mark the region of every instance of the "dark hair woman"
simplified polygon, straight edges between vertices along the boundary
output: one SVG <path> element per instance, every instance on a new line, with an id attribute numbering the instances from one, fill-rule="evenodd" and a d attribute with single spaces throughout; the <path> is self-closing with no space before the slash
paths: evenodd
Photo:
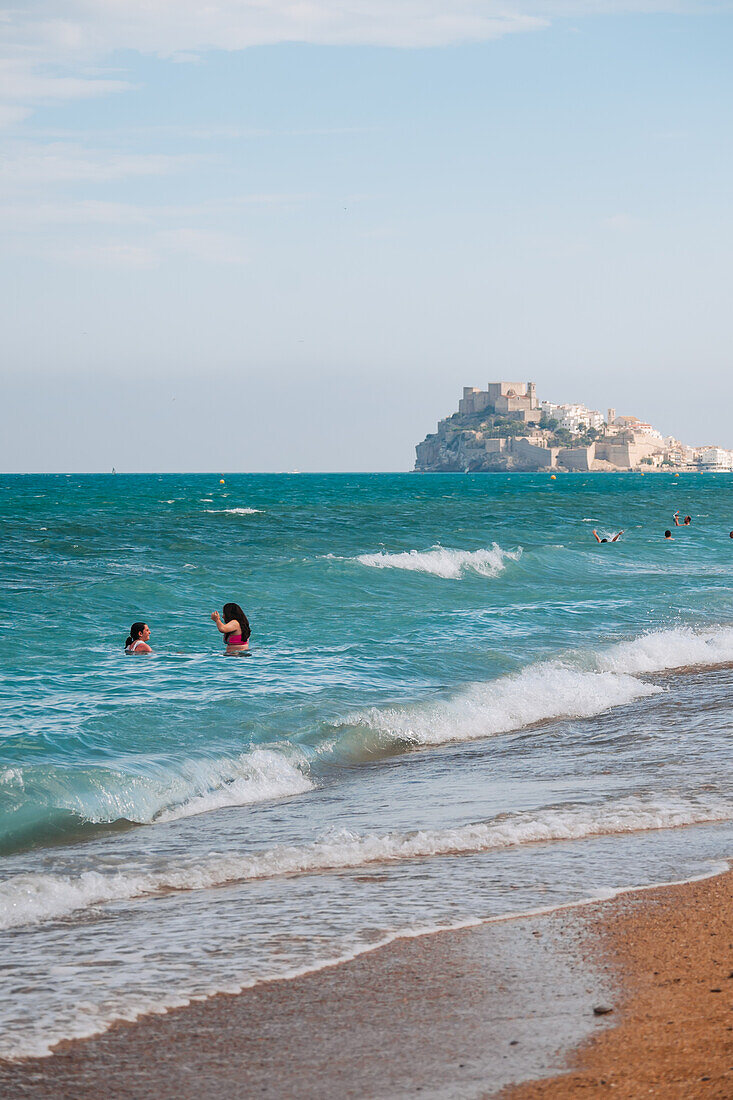
<path id="1" fill-rule="evenodd" d="M 223 617 L 216 611 L 211 614 L 211 618 L 223 636 L 227 654 L 234 654 L 241 653 L 247 650 L 251 633 L 250 625 L 246 616 L 239 605 L 232 603 L 226 603 L 223 608 Z"/>
<path id="2" fill-rule="evenodd" d="M 151 634 L 150 630 L 147 624 L 143 622 L 134 622 L 131 627 L 129 635 L 126 640 L 125 647 L 126 654 L 143 655 L 152 653 L 152 648 L 147 644 Z"/>

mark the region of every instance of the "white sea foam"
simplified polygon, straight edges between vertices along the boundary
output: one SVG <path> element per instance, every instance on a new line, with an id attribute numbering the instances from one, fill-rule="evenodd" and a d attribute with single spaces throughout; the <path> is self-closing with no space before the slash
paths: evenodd
<path id="1" fill-rule="evenodd" d="M 469 684 L 446 699 L 397 707 L 374 708 L 347 716 L 342 724 L 377 732 L 380 742 L 425 745 L 472 740 L 513 731 L 538 723 L 555 719 L 590 717 L 663 691 L 660 686 L 638 679 L 639 675 L 688 666 L 709 666 L 733 662 L 733 627 L 697 631 L 680 628 L 646 634 L 595 653 L 571 655 L 566 662 L 551 661 L 529 666 L 519 673 L 488 682 Z"/>
<path id="2" fill-rule="evenodd" d="M 104 873 L 89 871 L 74 877 L 49 874 L 21 874 L 0 884 L 0 930 L 50 920 L 112 901 L 147 896 L 169 891 L 193 891 L 234 883 L 289 874 L 301 874 L 445 855 L 481 853 L 541 842 L 580 840 L 590 837 L 728 821 L 733 818 L 733 803 L 718 797 L 698 798 L 619 799 L 595 806 L 569 806 L 501 816 L 493 820 L 449 828 L 359 835 L 345 831 L 330 834 L 310 844 L 274 847 L 263 851 L 245 854 L 212 855 L 198 862 L 169 864 L 164 871 Z"/>
<path id="3" fill-rule="evenodd" d="M 65 811 L 90 824 L 104 824 L 125 820 L 141 824 L 171 821 L 226 807 L 239 806 L 301 794 L 313 788 L 304 758 L 291 746 L 288 758 L 281 752 L 258 748 L 233 756 L 189 758 L 174 762 L 169 760 L 135 771 L 101 767 L 63 771 L 55 770 L 48 776 L 33 772 L 32 783 L 36 799 L 44 794 L 47 804 L 57 811 Z M 23 768 L 0 773 L 0 782 L 23 789 L 24 779 Z"/>
<path id="4" fill-rule="evenodd" d="M 553 662 L 546 662 L 494 681 L 471 684 L 447 699 L 401 707 L 377 708 L 352 715 L 344 721 L 351 725 L 378 731 L 382 740 L 425 745 L 476 739 L 520 729 L 538 722 L 567 717 L 588 717 L 662 691 L 658 686 L 645 683 L 629 675 L 588 671 Z"/>
<path id="5" fill-rule="evenodd" d="M 313 789 L 313 784 L 300 769 L 279 753 L 263 749 L 257 749 L 241 756 L 231 765 L 219 769 L 216 775 L 208 774 L 206 778 L 211 786 L 202 793 L 195 794 L 176 805 L 157 813 L 155 820 L 161 822 L 175 820 L 226 807 L 241 806 L 266 800 L 291 796 Z"/>
<path id="6" fill-rule="evenodd" d="M 383 569 L 396 569 L 426 573 L 446 579 L 460 579 L 464 574 L 472 572 L 482 576 L 495 577 L 504 570 L 508 561 L 516 561 L 520 558 L 522 551 L 520 546 L 515 550 L 505 550 L 495 543 L 491 547 L 471 551 L 445 548 L 438 545 L 426 551 L 413 550 L 397 553 L 383 552 L 359 555 L 356 560 L 362 565 Z"/>
<path id="7" fill-rule="evenodd" d="M 203 991 L 176 989 L 170 985 L 164 986 L 153 995 L 127 994 L 99 1006 L 90 1000 L 74 1002 L 73 1017 L 52 1022 L 48 1014 L 31 1028 L 7 1029 L 0 1035 L 0 1057 L 11 1060 L 50 1056 L 61 1041 L 83 1039 L 105 1032 L 117 1021 L 134 1021 L 146 1015 L 157 1015 L 222 993 L 237 995 L 263 981 L 286 981 L 336 966 L 378 950 L 398 940 L 408 940 L 450 930 L 454 931 L 580 908 L 598 901 L 608 900 L 631 892 L 652 891 L 661 885 L 672 886 L 704 880 L 726 872 L 730 864 L 722 862 L 708 866 L 704 872 L 686 879 L 618 887 L 597 888 L 585 897 L 484 918 L 474 917 L 448 921 L 443 919 L 395 929 L 356 943 L 347 940 L 337 946 L 333 954 L 327 954 L 296 966 L 274 966 L 264 974 L 243 977 L 232 969 L 225 978 L 212 977 Z"/>
<path id="8" fill-rule="evenodd" d="M 250 515 L 259 513 L 263 510 L 249 507 L 234 507 L 236 508 L 212 509 L 206 509 L 205 511 L 210 514 Z"/>
<path id="9" fill-rule="evenodd" d="M 674 629 L 652 632 L 618 644 L 596 656 L 596 665 L 600 670 L 636 674 L 642 674 L 690 666 L 710 666 L 733 662 L 733 627 L 723 627 L 695 631 L 689 628 L 681 627 Z"/>

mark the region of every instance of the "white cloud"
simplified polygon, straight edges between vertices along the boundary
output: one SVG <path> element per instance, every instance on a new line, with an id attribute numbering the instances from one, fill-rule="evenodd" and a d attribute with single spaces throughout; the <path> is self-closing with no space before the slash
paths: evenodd
<path id="1" fill-rule="evenodd" d="M 733 8 L 733 0 L 219 0 L 210 4 L 197 0 L 26 0 L 2 15 L 4 45 L 0 53 L 0 104 L 11 102 L 35 103 L 125 91 L 127 82 L 91 72 L 90 65 L 103 63 L 114 50 L 130 50 L 189 63 L 208 50 L 236 51 L 252 46 L 292 42 L 326 45 L 368 45 L 402 48 L 421 48 L 480 41 L 541 28 L 557 17 L 627 12 L 710 11 Z"/>
<path id="2" fill-rule="evenodd" d="M 540 25 L 543 18 L 528 11 L 522 3 L 497 0 L 335 0 L 222 0 L 212 5 L 193 0 L 32 0 L 9 14 L 11 38 L 26 50 L 37 50 L 46 56 L 101 55 L 113 49 L 133 49 L 172 58 L 209 49 L 238 50 L 250 46 L 295 41 L 323 44 L 370 44 L 386 46 L 419 47 L 441 45 L 451 42 L 486 39 Z"/>
<path id="3" fill-rule="evenodd" d="M 643 225 L 643 220 L 636 216 L 623 212 L 619 212 L 610 216 L 605 219 L 605 224 L 613 230 L 622 232 L 626 232 L 634 230 Z"/>
<path id="4" fill-rule="evenodd" d="M 187 227 L 153 232 L 138 241 L 111 240 L 83 243 L 58 244 L 48 251 L 56 260 L 76 266 L 133 269 L 149 269 L 170 261 L 176 263 L 184 259 L 194 259 L 197 263 L 219 267 L 245 264 L 248 258 L 243 240 L 228 233 L 208 231 Z"/>
<path id="5" fill-rule="evenodd" d="M 157 265 L 159 258 L 155 251 L 148 247 L 126 243 L 106 243 L 98 244 L 79 245 L 56 252 L 56 258 L 85 266 L 122 268 L 127 269 L 146 269 Z"/>
<path id="6" fill-rule="evenodd" d="M 5 129 L 13 127 L 24 120 L 31 112 L 31 108 L 28 107 L 0 104 L 0 129 Z"/>
<path id="7" fill-rule="evenodd" d="M 229 234 L 207 231 L 191 228 L 180 228 L 158 234 L 157 239 L 160 247 L 169 253 L 191 256 L 204 263 L 219 265 L 237 265 L 247 262 L 247 257 L 241 242 Z"/>
<path id="8" fill-rule="evenodd" d="M 95 183 L 130 177 L 161 175 L 178 169 L 191 162 L 191 158 L 158 154 L 129 154 L 87 149 L 67 143 L 52 142 L 47 144 L 17 144 L 0 161 L 0 183 L 18 187 L 72 182 Z"/>
<path id="9" fill-rule="evenodd" d="M 295 41 L 323 44 L 368 44 L 409 47 L 437 46 L 462 41 L 483 40 L 540 26 L 554 18 L 602 13 L 683 11 L 702 12 L 730 9 L 729 0 L 219 0 L 215 3 L 203 3 L 199 0 L 28 0 L 6 14 L 10 40 L 25 50 L 38 50 L 58 57 L 82 54 L 98 56 L 113 49 L 132 49 L 185 60 L 207 49 L 239 50 L 249 46 Z"/>
<path id="10" fill-rule="evenodd" d="M 5 231 L 20 231 L 40 226 L 119 225 L 141 225 L 151 222 L 151 212 L 142 207 L 124 203 L 90 200 L 63 202 L 47 202 L 42 201 L 5 203 L 0 208 L 0 223 Z"/>
<path id="11" fill-rule="evenodd" d="M 100 79 L 93 77 L 66 76 L 41 72 L 38 67 L 22 59 L 15 60 L 7 59 L 0 59 L 0 101 L 10 101 L 39 102 L 54 99 L 71 99 L 88 98 L 132 89 L 133 85 L 125 81 L 114 79 Z"/>

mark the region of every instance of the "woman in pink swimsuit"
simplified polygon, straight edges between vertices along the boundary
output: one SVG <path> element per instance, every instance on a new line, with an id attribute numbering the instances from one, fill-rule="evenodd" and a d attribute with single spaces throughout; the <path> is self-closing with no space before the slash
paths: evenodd
<path id="1" fill-rule="evenodd" d="M 147 644 L 151 634 L 150 630 L 147 624 L 143 622 L 137 622 L 132 624 L 129 635 L 126 640 L 125 647 L 125 653 L 129 655 L 146 655 L 152 653 L 152 648 Z"/>
<path id="2" fill-rule="evenodd" d="M 251 632 L 250 626 L 247 618 L 239 605 L 232 603 L 227 603 L 223 608 L 223 618 L 216 610 L 211 614 L 211 618 L 222 635 L 226 649 L 226 654 L 235 654 L 244 652 L 248 649 Z"/>

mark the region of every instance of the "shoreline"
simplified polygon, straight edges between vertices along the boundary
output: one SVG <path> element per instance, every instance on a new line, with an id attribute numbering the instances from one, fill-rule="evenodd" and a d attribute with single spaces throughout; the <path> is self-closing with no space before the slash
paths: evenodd
<path id="1" fill-rule="evenodd" d="M 501 1092 L 502 1100 L 563 1100 L 570 1097 L 606 1096 L 612 1088 L 614 1097 L 633 1100 L 646 1095 L 674 1098 L 704 1097 L 729 1100 L 733 1092 L 733 869 L 687 883 L 662 886 L 644 894 L 621 895 L 609 909 L 598 908 L 589 916 L 588 929 L 594 952 L 619 980 L 620 999 L 609 1016 L 613 1026 L 581 1045 L 569 1057 L 567 1071 L 545 1081 L 530 1080 Z"/>
<path id="2" fill-rule="evenodd" d="M 511 919 L 397 939 L 346 961 L 288 979 L 262 982 L 236 994 L 220 994 L 129 1023 L 119 1021 L 95 1037 L 61 1042 L 50 1056 L 0 1063 L 0 1095 L 53 1100 L 96 1100 L 102 1093 L 110 1100 L 215 1100 L 262 1094 L 324 1100 L 366 1096 L 386 1100 L 420 1094 L 438 1100 L 483 1096 L 487 1080 L 496 1088 L 527 1076 L 559 1071 L 563 1053 L 604 1023 L 593 1018 L 586 965 L 579 954 L 575 937 L 561 938 L 543 915 Z M 527 966 L 543 980 L 528 985 L 522 978 Z"/>
<path id="3" fill-rule="evenodd" d="M 620 892 L 609 900 L 584 902 L 519 917 L 499 918 L 478 925 L 397 938 L 348 960 L 284 980 L 259 983 L 236 994 L 221 994 L 130 1023 L 119 1022 L 98 1036 L 61 1043 L 50 1056 L 0 1064 L 0 1090 L 11 1096 L 79 1100 L 105 1093 L 111 1098 L 221 1097 L 261 1093 L 307 1097 L 398 1097 L 416 1093 L 437 1098 L 502 1096 L 509 1100 L 605 1094 L 607 1087 L 630 1100 L 640 1095 L 730 1097 L 733 1093 L 733 1029 L 727 1023 L 733 991 L 733 953 L 729 942 L 733 911 L 733 870 L 683 882 Z M 614 1011 L 597 1017 L 592 1010 L 601 1003 Z"/>

